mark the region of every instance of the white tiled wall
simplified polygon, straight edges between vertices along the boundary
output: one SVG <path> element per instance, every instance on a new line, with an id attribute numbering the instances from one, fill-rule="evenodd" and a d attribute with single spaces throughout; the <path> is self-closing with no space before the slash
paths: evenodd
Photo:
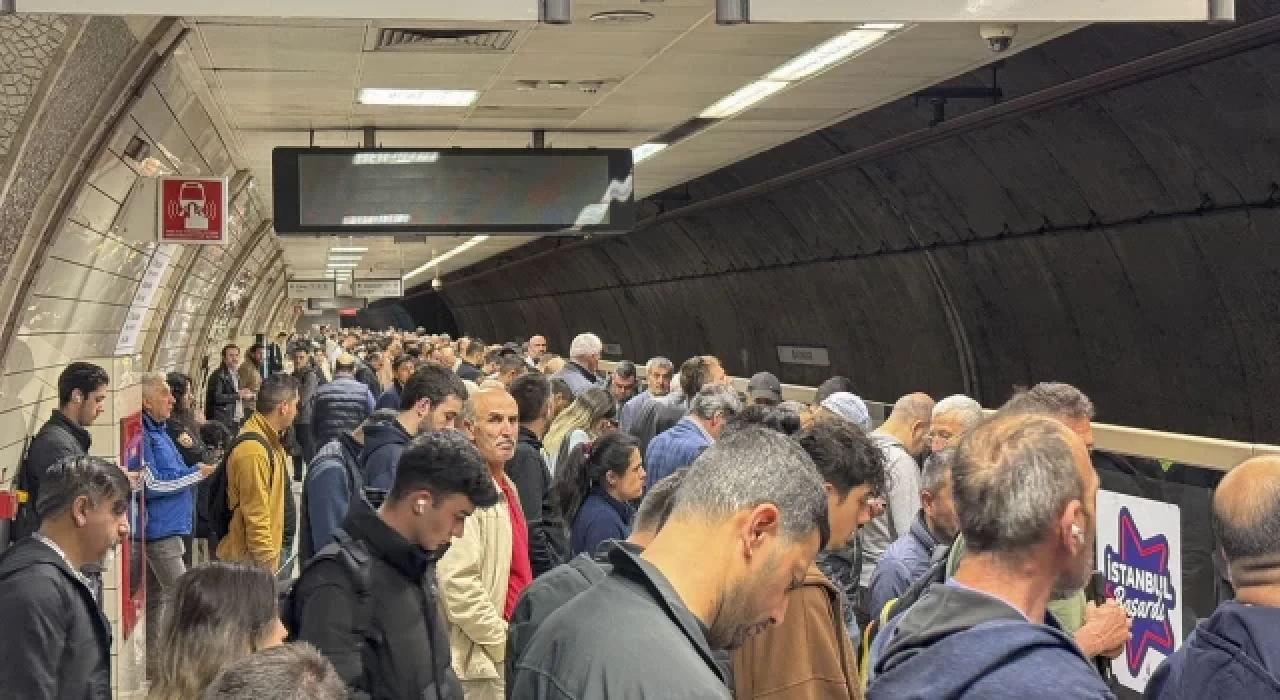
<path id="1" fill-rule="evenodd" d="M 35 432 L 56 406 L 56 378 L 68 361 L 87 360 L 105 367 L 111 377 L 109 408 L 91 429 L 94 455 L 114 458 L 119 454 L 119 420 L 141 409 L 138 377 L 145 369 L 194 371 L 202 354 L 219 347 L 234 333 L 264 331 L 284 272 L 275 255 L 279 247 L 274 235 L 264 236 L 245 257 L 242 251 L 264 219 L 248 192 L 231 203 L 232 242 L 227 247 L 181 246 L 172 256 L 143 315 L 142 328 L 132 354 L 116 356 L 120 331 L 158 246 L 124 240 L 116 229 L 129 207 L 146 206 L 129 196 L 141 172 L 153 172 L 122 155 L 133 136 L 150 143 L 150 156 L 170 173 L 234 176 L 231 157 L 203 106 L 171 67 L 159 71 L 93 164 L 23 303 L 16 336 L 0 374 L 0 485 L 7 486 L 21 459 L 26 438 Z M 144 687 L 140 634 L 126 642 L 118 633 L 113 658 L 118 695 L 126 696 Z M 121 604 L 117 572 L 109 572 L 107 610 L 114 626 L 119 622 Z M 242 256 L 245 264 L 235 271 L 229 268 Z M 292 321 L 290 315 L 281 313 L 277 321 Z"/>

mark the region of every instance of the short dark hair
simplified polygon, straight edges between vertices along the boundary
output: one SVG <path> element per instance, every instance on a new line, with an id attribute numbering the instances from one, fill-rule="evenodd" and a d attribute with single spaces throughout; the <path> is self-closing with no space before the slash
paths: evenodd
<path id="1" fill-rule="evenodd" d="M 332 665 L 316 648 L 305 642 L 294 642 L 253 653 L 226 667 L 203 693 L 203 700 L 345 700 L 347 693 L 345 684 Z"/>
<path id="2" fill-rule="evenodd" d="M 75 390 L 79 390 L 85 399 L 90 394 L 102 387 L 109 384 L 109 377 L 105 369 L 95 364 L 84 362 L 73 362 L 66 366 L 59 376 L 58 381 L 58 392 L 60 406 L 64 406 L 72 401 L 72 395 Z"/>
<path id="3" fill-rule="evenodd" d="M 224 424 L 218 421 L 207 421 L 200 426 L 199 431 L 201 441 L 208 449 L 220 449 L 225 450 L 230 444 L 233 438 L 230 429 Z"/>
<path id="4" fill-rule="evenodd" d="M 842 376 L 833 376 L 820 384 L 817 388 L 814 400 L 814 404 L 819 404 L 833 394 L 843 392 L 858 395 L 854 383 L 850 378 Z"/>
<path id="5" fill-rule="evenodd" d="M 226 357 L 229 350 L 234 349 L 239 350 L 239 346 L 234 343 L 229 343 L 224 345 L 221 351 L 221 357 L 225 360 Z"/>
<path id="6" fill-rule="evenodd" d="M 633 531 L 659 532 L 666 523 L 676 503 L 675 497 L 682 482 L 688 471 L 688 467 L 682 467 L 652 485 L 645 493 L 635 515 L 632 527 Z"/>
<path id="7" fill-rule="evenodd" d="M 504 355 L 499 357 L 499 374 L 505 374 L 514 370 L 519 375 L 524 374 L 527 366 L 519 356 L 513 355 Z"/>
<path id="8" fill-rule="evenodd" d="M 880 494 L 885 492 L 886 480 L 886 467 L 884 455 L 856 425 L 846 420 L 820 418 L 794 436 L 796 440 L 813 461 L 824 481 L 831 484 L 842 498 L 854 488 L 863 485 L 870 487 L 872 493 Z"/>
<path id="9" fill-rule="evenodd" d="M 789 436 L 794 435 L 802 429 L 802 422 L 799 415 L 794 412 L 770 406 L 755 404 L 746 407 L 741 411 L 729 418 L 725 430 L 730 431 L 735 431 L 750 425 L 760 425 L 777 431 Z"/>
<path id="10" fill-rule="evenodd" d="M 571 402 L 575 399 L 572 389 L 565 380 L 558 378 L 551 378 L 549 381 L 551 394 L 566 399 Z"/>
<path id="11" fill-rule="evenodd" d="M 503 356 L 500 348 L 499 349 L 491 350 L 485 353 L 485 363 L 499 363 Z"/>
<path id="12" fill-rule="evenodd" d="M 499 502 L 499 494 L 485 461 L 475 446 L 460 433 L 453 430 L 441 430 L 426 433 L 413 439 L 402 453 L 396 469 L 394 482 L 388 496 L 389 501 L 396 502 L 416 491 L 427 490 L 438 500 L 454 494 L 465 495 L 476 508 L 490 507 Z"/>
<path id="13" fill-rule="evenodd" d="M 427 399 L 433 407 L 440 405 L 448 396 L 453 395 L 464 401 L 468 398 L 468 391 L 461 379 L 451 370 L 438 365 L 429 363 L 417 369 L 406 383 L 401 393 L 400 410 L 408 411 L 422 399 Z"/>
<path id="14" fill-rule="evenodd" d="M 406 364 L 416 364 L 417 360 L 415 357 L 407 353 L 398 356 L 393 360 L 392 365 L 393 370 L 398 370 Z"/>
<path id="15" fill-rule="evenodd" d="M 709 379 L 713 367 L 722 366 L 718 358 L 711 356 L 695 356 L 685 361 L 681 366 L 679 374 L 679 384 L 686 397 L 690 400 L 698 394 Z"/>
<path id="16" fill-rule="evenodd" d="M 613 372 L 613 374 L 624 379 L 636 379 L 637 371 L 636 365 L 630 361 L 625 360 L 616 364 Z"/>
<path id="17" fill-rule="evenodd" d="M 510 386 L 510 393 L 516 401 L 518 407 L 519 419 L 520 423 L 530 423 L 543 415 L 551 394 L 551 382 L 545 377 L 541 375 L 524 375 L 516 378 Z"/>
<path id="18" fill-rule="evenodd" d="M 299 386 L 298 380 L 290 374 L 277 373 L 269 376 L 262 383 L 257 394 L 256 409 L 259 413 L 266 414 L 274 412 L 278 406 L 298 396 Z"/>
<path id="19" fill-rule="evenodd" d="M 483 353 L 487 343 L 478 338 L 471 338 L 463 357 L 473 357 L 478 353 Z"/>
<path id="20" fill-rule="evenodd" d="M 251 354 L 255 351 L 262 351 L 266 348 L 260 343 L 253 343 L 248 349 L 248 353 Z"/>
<path id="21" fill-rule="evenodd" d="M 102 458 L 89 456 L 75 456 L 62 459 L 50 466 L 40 480 L 40 496 L 35 506 L 36 512 L 41 519 L 58 515 L 69 509 L 77 498 L 85 495 L 91 504 L 96 506 L 105 500 L 128 497 L 132 490 L 127 476 L 119 466 Z"/>

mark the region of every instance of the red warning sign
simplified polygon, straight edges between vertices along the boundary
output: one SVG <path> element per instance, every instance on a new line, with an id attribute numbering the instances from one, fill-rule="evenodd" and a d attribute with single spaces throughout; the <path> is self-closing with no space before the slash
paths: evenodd
<path id="1" fill-rule="evenodd" d="M 218 245 L 227 243 L 227 182 L 225 178 L 196 178 L 170 177 L 161 179 L 159 203 L 159 243 L 209 244 Z"/>

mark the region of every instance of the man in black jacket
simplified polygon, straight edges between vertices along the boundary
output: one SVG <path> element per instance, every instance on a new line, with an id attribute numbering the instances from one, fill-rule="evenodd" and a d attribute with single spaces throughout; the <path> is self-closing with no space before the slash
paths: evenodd
<path id="1" fill-rule="evenodd" d="M 543 375 L 527 375 L 516 378 L 511 384 L 510 392 L 517 402 L 520 423 L 518 441 L 514 457 L 505 465 L 506 472 L 516 486 L 528 529 L 531 566 L 535 578 L 562 564 L 568 558 L 569 549 L 565 534 L 565 525 L 555 514 L 551 505 L 551 488 L 552 476 L 541 454 L 543 446 L 541 440 L 550 425 L 550 383 Z"/>
<path id="2" fill-rule="evenodd" d="M 486 347 L 481 339 L 470 339 L 469 343 L 464 351 L 462 362 L 457 369 L 457 373 L 462 379 L 480 383 L 484 378 L 484 374 L 481 368 L 484 358 Z"/>
<path id="3" fill-rule="evenodd" d="M 297 638 L 313 644 L 331 661 L 351 691 L 350 698 L 377 700 L 463 700 L 462 689 L 453 671 L 450 646 L 436 598 L 435 563 L 453 538 L 461 536 L 464 522 L 474 509 L 498 503 L 497 489 L 480 454 L 460 433 L 447 430 L 429 433 L 416 439 L 403 453 L 386 503 L 376 512 L 364 500 L 354 499 L 338 541 L 326 547 L 305 569 L 292 594 L 290 618 Z"/>
<path id="4" fill-rule="evenodd" d="M 80 571 L 87 565 L 100 565 L 104 557 L 128 534 L 128 501 L 131 489 L 129 479 L 117 466 L 97 457 L 68 457 L 51 466 L 45 475 L 37 507 L 42 519 L 39 531 L 13 546 L 0 560 L 0 630 L 0 658 L 5 659 L 4 681 L 0 684 L 0 700 L 25 700 L 63 698 L 79 700 L 109 700 L 111 696 L 111 626 L 99 607 L 88 579 Z"/>
<path id="5" fill-rule="evenodd" d="M 625 542 L 607 540 L 593 554 L 583 553 L 536 579 L 523 591 L 509 621 L 506 660 L 508 677 L 512 677 L 516 663 L 541 624 L 555 611 L 605 577 L 613 569 L 609 562 L 609 553 L 616 547 L 622 547 L 634 554 L 640 554 L 667 522 L 675 503 L 675 496 L 688 469 L 682 468 L 657 483 L 646 493 L 633 521 L 631 533 Z"/>
<path id="6" fill-rule="evenodd" d="M 619 547 L 610 552 L 611 574 L 552 614 L 534 634 L 508 681 L 510 697 L 522 700 L 581 700 L 616 697 L 731 699 L 726 674 L 712 649 L 734 649 L 752 635 L 784 619 L 788 591 L 799 586 L 829 535 L 826 494 L 812 459 L 791 439 L 767 428 L 750 426 L 721 439 L 702 454 L 686 474 L 669 521 L 639 557 Z"/>
<path id="7" fill-rule="evenodd" d="M 91 445 L 91 436 L 87 429 L 104 410 L 109 378 L 103 367 L 83 362 L 75 362 L 68 365 L 58 377 L 59 408 L 53 410 L 51 417 L 31 441 L 17 479 L 17 489 L 28 493 L 28 499 L 19 511 L 14 526 L 12 541 L 16 542 L 37 530 L 39 521 L 36 511 L 43 476 L 52 465 L 64 458 L 86 455 Z"/>
<path id="8" fill-rule="evenodd" d="M 358 360 L 352 355 L 343 352 L 335 361 L 333 380 L 317 389 L 313 399 L 312 433 L 317 449 L 343 434 L 355 429 L 374 411 L 375 400 L 367 386 L 353 377 Z"/>
<path id="9" fill-rule="evenodd" d="M 414 372 L 404 387 L 395 420 L 371 426 L 365 432 L 364 448 L 359 457 L 369 488 L 389 490 L 394 482 L 396 467 L 403 451 L 412 438 L 426 432 L 454 427 L 468 394 L 465 384 L 451 370 L 428 363 Z"/>
<path id="10" fill-rule="evenodd" d="M 206 419 L 221 422 L 235 433 L 244 419 L 244 402 L 253 397 L 252 391 L 239 385 L 240 350 L 236 344 L 229 344 L 223 347 L 221 355 L 222 364 L 210 374 L 206 391 L 205 410 Z"/>

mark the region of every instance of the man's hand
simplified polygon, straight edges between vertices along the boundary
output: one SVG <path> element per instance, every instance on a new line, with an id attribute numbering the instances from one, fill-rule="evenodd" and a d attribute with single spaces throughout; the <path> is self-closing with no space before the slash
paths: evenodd
<path id="1" fill-rule="evenodd" d="M 1124 646 L 1131 637 L 1131 621 L 1122 607 L 1112 599 L 1100 606 L 1091 602 L 1087 603 L 1085 611 L 1085 623 L 1075 634 L 1075 641 L 1087 658 L 1097 657 L 1116 658 L 1123 652 Z"/>
<path id="2" fill-rule="evenodd" d="M 194 442 L 190 435 L 186 432 L 184 432 L 177 438 L 177 444 L 186 449 L 192 449 L 194 446 Z"/>
<path id="3" fill-rule="evenodd" d="M 215 465 L 210 465 L 202 463 L 197 465 L 201 475 L 201 479 L 206 479 L 215 471 L 216 467 Z"/>

